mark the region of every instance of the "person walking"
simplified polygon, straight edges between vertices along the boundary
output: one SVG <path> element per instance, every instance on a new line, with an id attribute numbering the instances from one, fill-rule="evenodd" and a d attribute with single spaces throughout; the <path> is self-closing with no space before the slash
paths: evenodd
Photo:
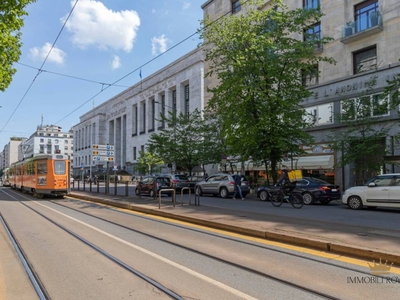
<path id="1" fill-rule="evenodd" d="M 236 174 L 234 177 L 235 186 L 234 187 L 235 191 L 233 197 L 234 200 L 236 200 L 236 198 L 237 192 L 243 201 L 244 200 L 246 199 L 243 197 L 241 188 L 242 176 L 240 174 Z"/>

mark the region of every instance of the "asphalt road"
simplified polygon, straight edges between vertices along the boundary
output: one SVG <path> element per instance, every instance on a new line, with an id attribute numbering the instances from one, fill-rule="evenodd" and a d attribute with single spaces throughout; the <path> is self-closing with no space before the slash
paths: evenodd
<path id="1" fill-rule="evenodd" d="M 53 222 L 60 224 L 131 267 L 161 283 L 186 299 L 363 299 L 376 299 L 383 295 L 387 299 L 396 299 L 400 291 L 400 283 L 384 284 L 361 284 L 353 283 L 356 279 L 370 278 L 369 270 L 348 260 L 340 260 L 334 256 L 314 256 L 312 251 L 281 245 L 268 241 L 163 218 L 71 199 L 36 199 L 9 189 L 0 188 L 0 211 L 21 243 L 40 277 L 54 299 L 162 299 L 166 298 L 152 286 L 143 282 L 75 237 L 56 226 Z M 12 247 L 6 247 L 6 255 L 14 264 L 5 270 L 0 263 L 0 282 L 5 284 L 4 299 L 22 299 L 16 290 L 12 296 L 8 287 L 16 286 L 20 279 L 7 276 L 7 272 L 20 271 L 17 260 L 12 254 Z M 230 199 L 202 197 L 203 205 L 243 205 L 255 210 L 255 206 L 283 211 L 302 212 L 289 207 L 273 208 L 270 204 L 252 200 L 236 202 Z M 8 244 L 6 235 L 1 234 L 0 242 Z"/>

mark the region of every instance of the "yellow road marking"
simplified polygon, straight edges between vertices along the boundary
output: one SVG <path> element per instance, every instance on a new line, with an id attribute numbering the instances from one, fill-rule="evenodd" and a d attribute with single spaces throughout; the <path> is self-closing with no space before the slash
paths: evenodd
<path id="1" fill-rule="evenodd" d="M 229 236 L 243 239 L 264 244 L 298 252 L 333 260 L 337 261 L 351 264 L 367 268 L 369 270 L 369 264 L 373 265 L 373 262 L 355 258 L 353 258 L 337 254 L 331 253 L 325 251 L 315 250 L 298 246 L 291 245 L 260 238 L 248 236 L 223 230 L 213 228 L 205 226 L 195 224 L 160 216 L 153 215 L 148 213 L 144 213 L 131 210 L 101 203 L 96 204 L 126 212 L 137 215 L 150 217 L 154 219 L 165 221 L 198 229 L 206 230 L 211 232 L 218 233 Z M 396 267 L 391 267 L 390 272 L 391 273 L 400 275 L 400 268 Z M 94 202 L 92 201 L 77 199 L 79 200 L 89 202 Z M 380 263 L 379 262 L 377 257 L 376 263 Z M 76 199 L 75 197 L 70 199 Z M 382 263 L 386 263 L 383 260 Z"/>

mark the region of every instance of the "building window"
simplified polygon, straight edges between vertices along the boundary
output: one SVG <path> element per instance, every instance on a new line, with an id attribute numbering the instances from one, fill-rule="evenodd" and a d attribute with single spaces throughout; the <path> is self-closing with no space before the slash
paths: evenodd
<path id="1" fill-rule="evenodd" d="M 44 139 L 40 139 L 40 143 L 44 143 Z"/>
<path id="2" fill-rule="evenodd" d="M 143 154 L 145 150 L 145 146 L 143 145 L 141 145 L 141 151 Z"/>
<path id="3" fill-rule="evenodd" d="M 68 145 L 68 140 L 64 140 L 66 145 L 67 143 Z"/>
<path id="4" fill-rule="evenodd" d="M 378 1 L 374 0 L 370 0 L 361 3 L 355 6 L 355 14 L 356 32 L 358 32 L 374 26 L 371 24 L 372 16 L 378 14 L 379 12 L 379 5 Z"/>
<path id="5" fill-rule="evenodd" d="M 151 101 L 151 113 L 150 126 L 149 131 L 153 131 L 155 128 L 155 101 L 153 98 Z"/>
<path id="6" fill-rule="evenodd" d="M 306 108 L 307 116 L 307 121 L 311 124 L 316 126 L 332 124 L 333 122 L 333 103 L 327 103 L 329 104 L 324 104 L 312 107 L 310 107 Z"/>
<path id="7" fill-rule="evenodd" d="M 145 102 L 142 102 L 141 107 L 142 110 L 141 115 L 142 115 L 141 124 L 140 133 L 145 133 L 146 129 L 146 106 Z"/>
<path id="8" fill-rule="evenodd" d="M 137 151 L 136 147 L 133 147 L 133 160 L 136 160 L 137 158 Z"/>
<path id="9" fill-rule="evenodd" d="M 303 8 L 306 9 L 317 9 L 320 5 L 320 0 L 303 0 Z"/>
<path id="10" fill-rule="evenodd" d="M 232 14 L 234 14 L 240 11 L 241 9 L 241 5 L 240 0 L 236 0 L 232 1 Z"/>
<path id="11" fill-rule="evenodd" d="M 47 154 L 51 154 L 51 150 L 52 146 L 51 145 L 47 145 Z"/>
<path id="12" fill-rule="evenodd" d="M 311 66 L 309 70 L 303 70 L 302 73 L 302 81 L 303 85 L 307 87 L 311 86 L 316 85 L 319 83 L 319 74 L 318 65 L 313 65 L 315 66 Z"/>
<path id="13" fill-rule="evenodd" d="M 173 112 L 172 112 L 175 117 L 177 113 L 177 97 L 176 90 L 173 90 L 172 93 L 172 104 Z"/>
<path id="14" fill-rule="evenodd" d="M 68 150 L 68 146 L 64 146 L 64 150 Z"/>
<path id="15" fill-rule="evenodd" d="M 138 116 L 138 108 L 136 104 L 132 106 L 132 135 L 137 135 Z"/>
<path id="16" fill-rule="evenodd" d="M 39 153 L 44 153 L 44 145 L 40 145 L 40 148 Z"/>
<path id="17" fill-rule="evenodd" d="M 354 74 L 356 74 L 376 69 L 377 65 L 377 53 L 376 46 L 375 46 L 359 51 L 353 53 L 353 61 L 354 67 L 353 65 L 354 71 L 353 69 Z"/>
<path id="18" fill-rule="evenodd" d="M 189 85 L 185 85 L 184 89 L 185 101 L 185 113 L 188 117 L 190 112 L 189 108 L 190 106 L 189 99 Z"/>
<path id="19" fill-rule="evenodd" d="M 321 23 L 319 22 L 315 24 L 306 29 L 303 34 L 303 39 L 305 42 L 309 42 L 313 43 L 315 50 L 322 50 L 322 44 L 320 43 L 321 37 Z"/>
<path id="20" fill-rule="evenodd" d="M 165 116 L 166 110 L 165 99 L 165 95 L 161 95 L 161 109 L 162 109 L 161 113 L 164 117 Z M 163 118 L 161 121 L 161 128 L 165 128 L 165 121 Z"/>
<path id="21" fill-rule="evenodd" d="M 374 117 L 378 117 L 387 116 L 390 114 L 389 107 L 389 98 L 380 93 L 380 94 L 367 95 L 359 97 L 359 98 L 343 100 L 341 103 L 341 116 L 342 120 L 347 121 L 351 121 L 356 119 L 360 119 Z"/>

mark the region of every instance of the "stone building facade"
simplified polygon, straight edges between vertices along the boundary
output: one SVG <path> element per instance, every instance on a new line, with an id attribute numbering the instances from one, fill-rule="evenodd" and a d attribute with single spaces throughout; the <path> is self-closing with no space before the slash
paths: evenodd
<path id="1" fill-rule="evenodd" d="M 387 80 L 400 73 L 400 66 L 398 62 L 400 57 L 400 37 L 398 29 L 400 25 L 400 2 L 396 0 L 350 0 L 342 1 L 320 0 L 287 0 L 283 2 L 291 9 L 302 8 L 315 8 L 319 6 L 324 15 L 319 23 L 313 24 L 310 28 L 313 34 L 334 39 L 322 48 L 316 48 L 316 54 L 331 57 L 336 60 L 336 64 L 321 63 L 317 66 L 314 76 L 309 76 L 305 82 L 313 94 L 310 98 L 304 99 L 303 106 L 310 113 L 314 115 L 315 125 L 309 132 L 315 137 L 315 145 L 305 149 L 308 153 L 307 157 L 295 158 L 287 162 L 288 165 L 311 173 L 330 174 L 330 180 L 341 185 L 343 189 L 360 183 L 357 177 L 357 169 L 355 164 L 348 165 L 344 168 L 334 167 L 340 159 L 342 153 L 332 151 L 329 147 L 330 141 L 326 138 L 332 130 L 339 130 L 339 125 L 334 116 L 341 113 L 343 101 L 358 97 L 366 92 L 366 83 L 373 76 L 377 76 L 377 83 L 367 94 L 372 96 L 383 92 Z M 246 7 L 236 0 L 208 0 L 202 6 L 204 13 L 214 20 L 223 15 L 232 15 L 246 13 Z M 391 126 L 391 132 L 384 138 L 381 156 L 400 154 L 393 142 L 393 137 L 399 133 L 399 120 L 398 109 L 385 113 L 384 121 Z M 387 163 L 382 166 L 382 172 L 400 172 L 399 166 L 392 163 Z M 216 78 L 208 78 L 205 82 L 205 88 L 216 84 Z M 269 1 L 265 1 L 264 7 L 268 7 Z M 303 40 L 304 35 L 295 37 Z M 205 95 L 205 100 L 209 99 L 210 95 Z M 207 64 L 204 71 L 207 72 Z"/>
<path id="2" fill-rule="evenodd" d="M 80 117 L 80 123 L 74 126 L 74 156 L 73 169 L 74 175 L 80 175 L 83 169 L 86 175 L 103 170 L 108 166 L 120 170 L 125 170 L 131 174 L 136 174 L 135 166 L 139 157 L 139 151 L 146 150 L 146 144 L 151 134 L 160 130 L 168 125 L 159 121 L 161 112 L 167 115 L 174 110 L 178 114 L 182 112 L 187 113 L 197 109 L 202 110 L 204 106 L 204 63 L 202 49 L 195 49 L 136 84 L 91 110 Z M 113 160 L 108 162 L 96 156 L 93 161 L 93 145 L 113 145 Z"/>

